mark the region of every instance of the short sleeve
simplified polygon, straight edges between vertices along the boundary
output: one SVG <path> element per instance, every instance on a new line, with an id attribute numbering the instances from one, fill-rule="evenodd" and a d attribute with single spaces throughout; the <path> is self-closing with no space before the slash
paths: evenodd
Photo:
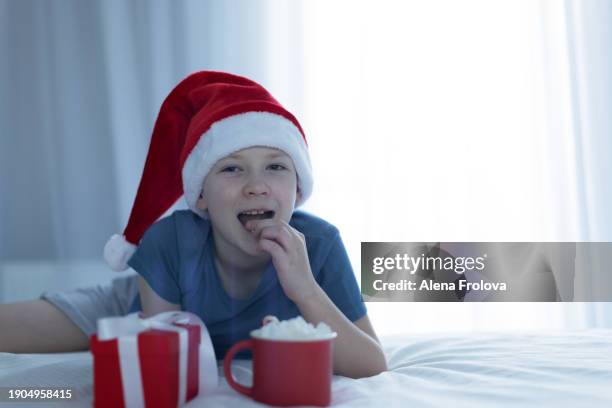
<path id="1" fill-rule="evenodd" d="M 337 307 L 341 310 L 346 317 L 353 322 L 361 318 L 366 315 L 367 311 L 361 295 L 357 281 L 347 253 L 339 234 L 340 233 L 336 233 L 329 253 L 322 266 L 321 272 L 318 278 L 318 283 Z"/>
<path id="2" fill-rule="evenodd" d="M 176 239 L 176 231 L 175 224 L 172 218 L 164 218 L 151 226 L 144 235 L 135 253 L 128 262 L 128 265 L 144 278 L 149 285 L 160 297 L 173 304 L 181 304 L 181 293 L 179 285 L 178 272 L 178 253 Z"/>

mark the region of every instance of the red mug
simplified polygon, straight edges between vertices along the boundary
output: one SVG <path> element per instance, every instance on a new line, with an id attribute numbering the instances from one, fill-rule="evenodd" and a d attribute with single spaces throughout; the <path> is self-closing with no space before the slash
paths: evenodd
<path id="1" fill-rule="evenodd" d="M 251 332 L 251 339 L 236 343 L 227 353 L 224 360 L 224 369 L 225 377 L 229 385 L 237 391 L 258 401 L 266 404 L 280 406 L 303 405 L 328 406 L 331 399 L 331 383 L 333 371 L 333 340 L 338 334 L 331 333 L 323 338 L 294 340 L 269 339 L 260 337 Z M 247 387 L 234 381 L 231 371 L 231 363 L 235 354 L 244 349 L 251 349 L 253 356 L 253 387 Z"/>

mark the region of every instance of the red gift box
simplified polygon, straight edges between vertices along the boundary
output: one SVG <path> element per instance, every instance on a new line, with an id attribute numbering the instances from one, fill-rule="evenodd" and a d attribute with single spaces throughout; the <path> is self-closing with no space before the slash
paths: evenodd
<path id="1" fill-rule="evenodd" d="M 158 322 L 151 328 L 128 335 L 120 335 L 116 338 L 107 340 L 99 340 L 97 335 L 91 335 L 91 349 L 94 359 L 94 406 L 99 407 L 176 407 L 197 396 L 199 389 L 199 350 L 201 338 L 201 327 L 197 325 L 175 323 L 171 324 Z"/>

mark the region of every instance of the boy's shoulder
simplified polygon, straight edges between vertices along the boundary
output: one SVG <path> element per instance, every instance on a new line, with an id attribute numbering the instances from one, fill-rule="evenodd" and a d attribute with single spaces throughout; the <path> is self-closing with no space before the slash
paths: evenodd
<path id="1" fill-rule="evenodd" d="M 308 237 L 315 238 L 334 238 L 339 232 L 337 228 L 326 220 L 301 210 L 296 210 L 293 214 L 290 221 L 290 225 Z"/>
<path id="2" fill-rule="evenodd" d="M 185 236 L 186 231 L 190 233 L 186 236 L 190 236 L 196 239 L 206 240 L 210 227 L 210 222 L 202 218 L 190 210 L 176 210 L 170 214 L 161 218 L 149 227 L 147 234 L 169 237 L 177 237 L 177 235 Z"/>

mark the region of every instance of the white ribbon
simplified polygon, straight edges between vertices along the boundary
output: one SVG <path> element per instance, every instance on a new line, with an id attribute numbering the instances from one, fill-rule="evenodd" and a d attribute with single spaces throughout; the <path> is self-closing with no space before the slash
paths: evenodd
<path id="1" fill-rule="evenodd" d="M 123 337 L 118 340 L 118 344 L 119 358 L 122 382 L 123 393 L 125 406 L 129 408 L 144 408 L 144 395 L 139 360 L 138 341 L 137 336 L 131 336 Z"/>
<path id="2" fill-rule="evenodd" d="M 179 336 L 179 392 L 177 406 L 183 405 L 186 401 L 187 383 L 188 331 L 184 328 L 173 325 L 174 323 L 199 325 L 201 329 L 201 341 L 199 351 L 199 379 L 199 391 L 205 393 L 212 391 L 218 384 L 218 376 L 215 353 L 209 333 L 202 321 L 196 315 L 186 312 L 165 312 L 146 319 L 139 318 L 138 313 L 133 313 L 123 317 L 112 317 L 99 319 L 97 336 L 100 341 L 118 339 L 120 365 L 125 405 L 129 408 L 135 407 L 140 408 L 144 407 L 144 392 L 140 367 L 137 337 L 139 333 L 151 329 L 167 330 L 177 332 Z"/>

